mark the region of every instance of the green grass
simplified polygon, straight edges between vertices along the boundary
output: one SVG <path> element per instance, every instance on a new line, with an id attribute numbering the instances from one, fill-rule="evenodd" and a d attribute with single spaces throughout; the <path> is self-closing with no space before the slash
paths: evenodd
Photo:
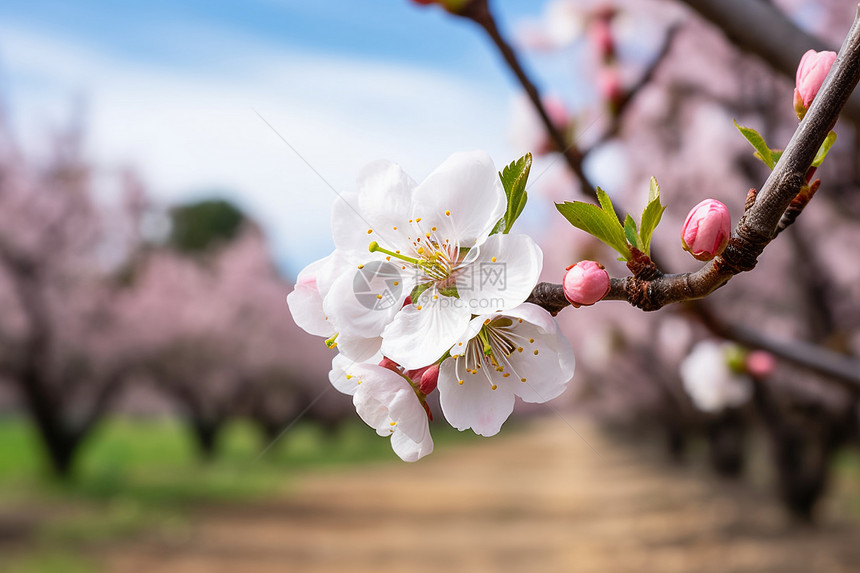
<path id="1" fill-rule="evenodd" d="M 16 558 L 3 568 L 3 572 L 14 573 L 90 573 L 96 570 L 94 565 L 90 561 L 72 552 L 50 550 L 46 552 L 36 552 L 32 554 Z"/>
<path id="2" fill-rule="evenodd" d="M 234 503 L 264 498 L 289 488 L 292 478 L 308 471 L 336 471 L 360 464 L 398 462 L 388 442 L 358 420 L 346 421 L 334 434 L 326 434 L 319 426 L 303 422 L 294 426 L 261 456 L 268 444 L 249 422 L 231 423 L 219 436 L 217 456 L 209 462 L 201 461 L 186 426 L 176 419 L 111 419 L 102 424 L 81 449 L 71 478 L 63 483 L 51 477 L 35 431 L 23 417 L 0 418 L 0 507 L 26 517 L 27 512 L 38 511 L 41 516 L 31 541 L 32 549 L 8 565 L 0 556 L 0 569 L 16 571 L 92 571 L 86 559 L 80 559 L 80 549 L 150 530 L 174 537 L 187 531 L 186 511 L 196 503 Z M 470 439 L 471 433 L 460 433 L 444 424 L 433 424 L 434 440 L 438 448 Z"/>

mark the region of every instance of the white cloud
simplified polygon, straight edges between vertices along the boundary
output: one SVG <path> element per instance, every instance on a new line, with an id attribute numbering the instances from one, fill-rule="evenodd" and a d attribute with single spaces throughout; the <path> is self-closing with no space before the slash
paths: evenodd
<path id="1" fill-rule="evenodd" d="M 155 195 L 165 201 L 177 201 L 209 188 L 235 191 L 233 198 L 266 226 L 278 258 L 287 261 L 293 271 L 325 253 L 330 246 L 328 212 L 335 195 L 255 113 L 259 112 L 337 191 L 348 190 L 361 165 L 382 157 L 400 162 L 418 181 L 454 150 L 486 148 L 500 165 L 511 159 L 505 142 L 507 94 L 499 92 L 499 86 L 478 84 L 457 76 L 399 64 L 319 54 L 264 44 L 241 36 L 195 33 L 195 45 L 208 42 L 214 64 L 196 68 L 161 65 L 108 53 L 78 41 L 51 38 L 39 31 L 7 24 L 0 27 L 0 58 L 9 81 L 8 96 L 15 121 L 25 141 L 35 142 L 52 125 L 57 125 L 70 101 L 82 95 L 87 103 L 90 152 L 99 164 L 108 168 L 129 165 L 137 167 Z"/>

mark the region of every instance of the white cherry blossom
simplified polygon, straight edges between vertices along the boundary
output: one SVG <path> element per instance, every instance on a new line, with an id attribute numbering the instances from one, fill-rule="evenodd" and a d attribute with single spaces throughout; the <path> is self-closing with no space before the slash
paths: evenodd
<path id="1" fill-rule="evenodd" d="M 561 395 L 574 373 L 575 362 L 572 349 L 550 314 L 536 305 L 525 303 L 503 313 L 481 314 L 471 320 L 466 330 L 450 349 L 451 357 L 442 363 L 438 381 L 442 410 L 449 423 L 460 430 L 471 428 L 478 434 L 489 436 L 496 434 L 512 412 L 516 395 L 528 403 L 543 403 Z"/>
<path id="2" fill-rule="evenodd" d="M 749 378 L 732 370 L 729 364 L 728 353 L 732 345 L 728 343 L 722 343 L 706 340 L 698 343 L 681 363 L 680 370 L 683 386 L 696 407 L 704 412 L 717 413 L 727 408 L 741 406 L 749 400 L 752 394 L 752 385 Z"/>
<path id="3" fill-rule="evenodd" d="M 357 412 L 364 422 L 376 430 L 378 435 L 385 437 L 390 436 L 393 450 L 404 461 L 414 462 L 433 451 L 433 444 L 429 429 L 427 413 L 411 383 L 403 376 L 387 368 L 369 363 L 354 363 L 342 355 L 338 355 L 333 361 L 333 366 L 330 376 L 331 383 L 340 391 L 353 396 L 353 402 Z"/>
<path id="4" fill-rule="evenodd" d="M 324 308 L 324 299 L 344 273 L 350 274 L 355 265 L 343 252 L 335 251 L 331 255 L 310 264 L 299 273 L 294 289 L 287 297 L 288 306 L 296 324 L 310 334 L 328 338 L 331 345 L 339 347 L 340 351 L 354 361 L 365 361 L 378 352 L 382 341 L 379 335 L 366 337 L 355 333 L 340 333 L 337 324 L 345 322 L 346 318 L 339 320 Z"/>

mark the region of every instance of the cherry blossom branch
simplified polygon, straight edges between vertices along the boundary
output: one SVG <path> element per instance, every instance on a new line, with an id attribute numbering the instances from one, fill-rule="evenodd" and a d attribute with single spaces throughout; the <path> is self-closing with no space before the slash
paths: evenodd
<path id="1" fill-rule="evenodd" d="M 757 258 L 772 239 L 786 226 L 785 215 L 805 183 L 805 175 L 820 145 L 835 123 L 844 105 L 860 78 L 860 8 L 831 73 L 788 145 L 782 157 L 758 194 L 753 194 L 725 253 L 693 273 L 664 274 L 652 266 L 646 274 L 636 271 L 632 277 L 612 278 L 607 300 L 623 300 L 644 310 L 655 310 L 672 303 L 691 301 L 705 297 L 724 284 L 733 276 L 753 268 Z M 695 305 L 694 312 L 713 333 L 754 348 L 764 349 L 790 362 L 816 371 L 841 382 L 854 391 L 860 390 L 860 362 L 810 344 L 778 341 L 748 329 L 720 322 L 701 305 Z M 528 300 L 556 314 L 569 304 L 559 284 L 541 283 L 536 286 Z"/>
<path id="2" fill-rule="evenodd" d="M 488 0 L 470 0 L 458 14 L 475 22 L 485 30 L 500 52 L 506 63 L 524 89 L 535 108 L 548 134 L 580 182 L 583 192 L 595 198 L 596 190 L 584 171 L 583 164 L 584 156 L 575 144 L 568 141 L 549 116 L 541 100 L 539 91 L 524 70 L 514 50 L 501 33 L 489 8 Z"/>
<path id="3" fill-rule="evenodd" d="M 670 52 L 673 42 L 681 28 L 679 24 L 672 25 L 664 36 L 660 49 L 647 68 L 633 85 L 626 89 L 617 104 L 609 127 L 588 148 L 581 150 L 581 155 L 584 159 L 594 150 L 618 134 L 621 127 L 624 113 L 635 98 L 653 79 L 660 66 Z"/>
<path id="4" fill-rule="evenodd" d="M 724 32 L 728 39 L 740 49 L 756 55 L 776 70 L 789 78 L 794 79 L 797 65 L 804 53 L 810 49 L 818 51 L 835 49 L 818 38 L 802 30 L 772 3 L 760 0 L 679 0 Z M 853 95 L 845 105 L 844 113 L 853 123 L 860 123 L 860 93 Z"/>
<path id="5" fill-rule="evenodd" d="M 725 251 L 694 273 L 666 274 L 651 269 L 651 278 L 638 273 L 626 278 L 613 278 L 606 300 L 623 300 L 646 311 L 656 310 L 670 304 L 704 298 L 726 283 L 734 275 L 751 270 L 755 267 L 758 257 L 778 232 L 781 220 L 806 182 L 805 176 L 820 146 L 838 118 L 841 110 L 860 78 L 860 18 L 856 18 L 827 80 L 765 183 L 739 221 Z M 558 313 L 562 290 L 560 285 L 538 285 L 530 300 Z"/>

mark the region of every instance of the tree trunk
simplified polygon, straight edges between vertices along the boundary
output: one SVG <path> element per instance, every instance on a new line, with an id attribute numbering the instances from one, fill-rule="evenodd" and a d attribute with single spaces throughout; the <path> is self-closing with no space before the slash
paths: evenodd
<path id="1" fill-rule="evenodd" d="M 76 431 L 65 424 L 61 410 L 57 408 L 38 378 L 31 376 L 22 376 L 19 380 L 19 386 L 28 411 L 31 416 L 47 457 L 54 476 L 64 480 L 70 478 L 75 455 L 87 432 Z"/>
<path id="2" fill-rule="evenodd" d="M 728 410 L 709 423 L 707 429 L 707 435 L 709 447 L 709 458 L 711 466 L 718 475 L 729 478 L 737 478 L 743 473 L 745 448 L 746 424 L 740 412 L 736 410 Z"/>
<path id="3" fill-rule="evenodd" d="M 214 459 L 217 449 L 217 440 L 220 429 L 223 425 L 223 421 L 209 419 L 195 418 L 191 420 L 191 427 L 200 458 L 205 462 L 209 462 Z"/>

